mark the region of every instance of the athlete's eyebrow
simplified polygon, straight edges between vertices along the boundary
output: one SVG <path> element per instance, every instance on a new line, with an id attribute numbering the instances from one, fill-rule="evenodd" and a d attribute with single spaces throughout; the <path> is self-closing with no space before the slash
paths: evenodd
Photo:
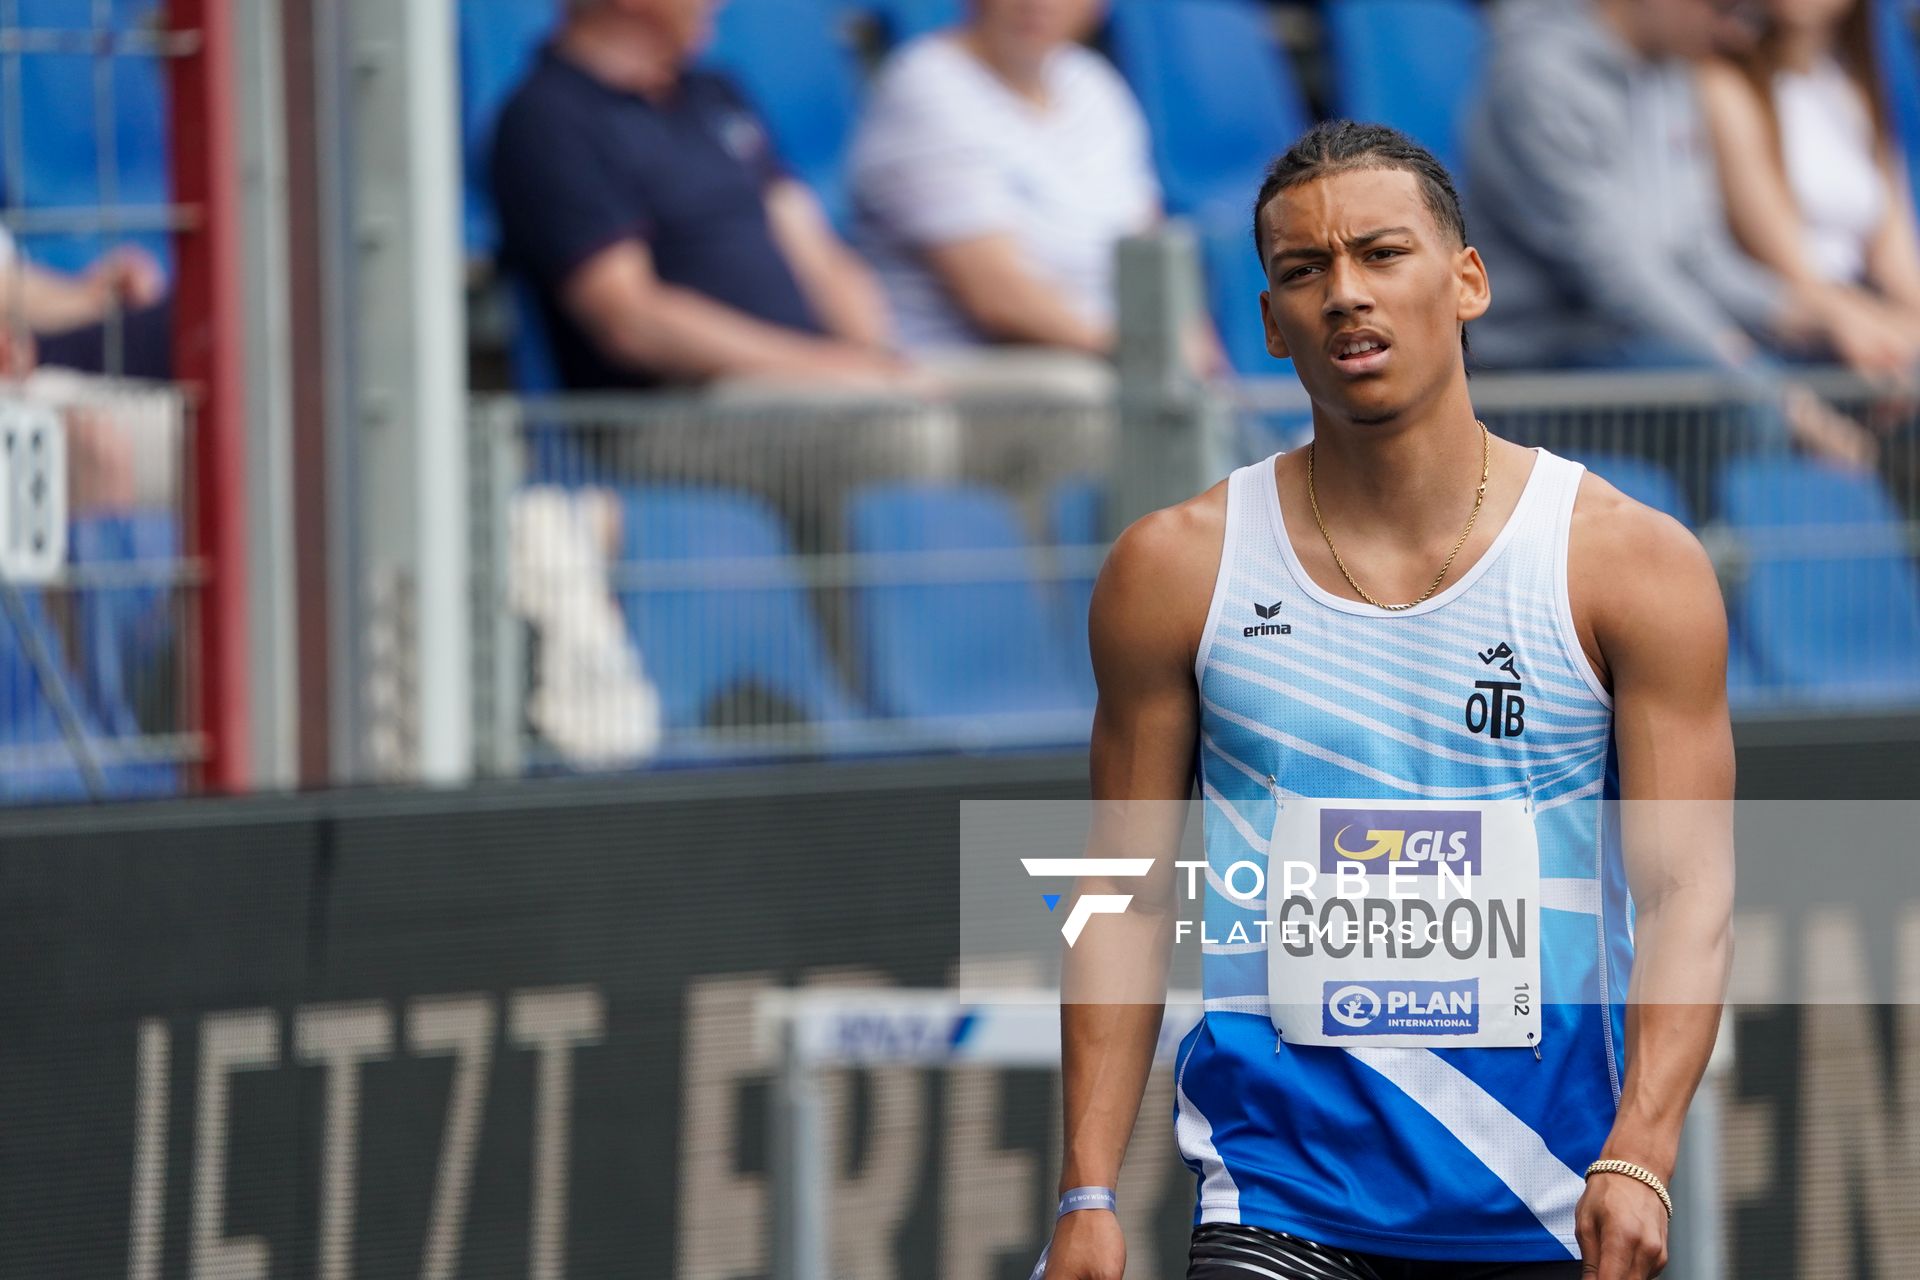
<path id="1" fill-rule="evenodd" d="M 1280 248 L 1270 256 L 1270 265 L 1276 266 L 1289 259 L 1321 260 L 1329 256 L 1323 245 Z M 1350 238 L 1346 241 L 1350 248 L 1364 248 L 1382 239 L 1397 235 L 1411 236 L 1416 234 L 1411 227 L 1396 226 L 1373 229 Z"/>

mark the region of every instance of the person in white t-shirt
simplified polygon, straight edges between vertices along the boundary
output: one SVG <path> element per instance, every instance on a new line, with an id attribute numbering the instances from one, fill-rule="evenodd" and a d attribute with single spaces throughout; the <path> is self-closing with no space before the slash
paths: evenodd
<path id="1" fill-rule="evenodd" d="M 1908 182 L 1883 102 L 1866 0 L 1766 0 L 1758 7 L 1762 23 L 1750 48 L 1701 68 L 1700 87 L 1732 230 L 1746 252 L 1796 286 L 1833 317 L 1826 327 L 1836 356 L 1865 374 L 1909 375 L 1920 362 L 1920 244 Z"/>
<path id="2" fill-rule="evenodd" d="M 182 429 L 176 400 L 131 383 L 44 360 L 40 339 L 100 324 L 111 310 L 151 307 L 166 291 L 165 272 L 148 252 L 132 244 L 110 250 L 79 275 L 62 273 L 40 265 L 21 252 L 11 232 L 0 225 L 0 396 L 17 397 L 59 410 L 66 423 L 70 509 L 76 513 L 171 505 L 178 500 Z"/>
<path id="3" fill-rule="evenodd" d="M 1114 257 L 1118 240 L 1151 227 L 1161 217 L 1161 200 L 1141 109 L 1121 77 L 1100 55 L 1078 43 L 1098 21 L 1101 0 L 974 0 L 963 24 L 913 40 L 894 53 L 878 73 L 850 158 L 858 240 L 877 268 L 894 310 L 899 341 L 909 352 L 936 357 L 987 345 L 1021 345 L 1105 357 L 1114 344 Z M 1195 355 L 1205 372 L 1217 366 L 1217 347 L 1201 342 Z"/>

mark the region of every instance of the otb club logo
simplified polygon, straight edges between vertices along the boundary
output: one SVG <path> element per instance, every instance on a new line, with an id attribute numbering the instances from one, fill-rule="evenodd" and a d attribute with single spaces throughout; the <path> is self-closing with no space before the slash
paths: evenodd
<path id="1" fill-rule="evenodd" d="M 1523 686 L 1517 670 L 1517 655 L 1508 642 L 1501 642 L 1477 654 L 1484 666 L 1494 667 L 1509 676 L 1508 680 L 1492 679 L 1474 681 L 1475 692 L 1469 696 L 1465 708 L 1465 724 L 1474 734 L 1485 733 L 1495 739 L 1521 736 L 1524 730 L 1525 703 L 1520 691 Z"/>

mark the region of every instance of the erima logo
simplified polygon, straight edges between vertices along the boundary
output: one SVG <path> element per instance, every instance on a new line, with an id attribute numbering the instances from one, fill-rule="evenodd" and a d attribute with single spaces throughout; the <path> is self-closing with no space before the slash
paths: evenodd
<path id="1" fill-rule="evenodd" d="M 1266 635 L 1291 635 L 1291 624 L 1266 622 L 1259 625 L 1250 626 L 1243 628 L 1243 635 L 1248 638 Z M 1277 601 L 1269 605 L 1255 603 L 1253 607 L 1256 615 L 1263 619 L 1271 619 L 1277 615 L 1283 602 Z"/>
<path id="2" fill-rule="evenodd" d="M 1152 858 L 1022 858 L 1022 862 L 1029 875 L 1039 877 L 1068 877 L 1093 876 L 1137 878 L 1147 876 L 1153 864 Z M 1131 894 L 1082 894 L 1076 900 L 1061 930 L 1070 948 L 1074 945 L 1091 916 L 1095 914 L 1121 914 L 1131 902 Z M 1042 896 L 1050 912 L 1056 909 L 1060 894 L 1047 894 Z"/>

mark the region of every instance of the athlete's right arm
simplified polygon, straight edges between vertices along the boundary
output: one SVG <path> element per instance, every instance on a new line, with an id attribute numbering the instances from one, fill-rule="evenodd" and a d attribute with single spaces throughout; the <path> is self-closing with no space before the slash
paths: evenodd
<path id="1" fill-rule="evenodd" d="M 1061 1188 L 1116 1185 L 1127 1142 L 1141 1106 L 1163 1016 L 1173 917 L 1177 915 L 1175 868 L 1192 780 L 1199 721 L 1193 662 L 1208 610 L 1224 534 L 1224 483 L 1188 502 L 1153 513 L 1130 526 L 1114 544 L 1095 586 L 1088 625 L 1099 695 L 1090 746 L 1094 814 L 1087 855 L 1154 859 L 1146 879 L 1080 880 L 1078 892 L 1119 892 L 1133 898 L 1124 914 L 1093 916 L 1062 964 L 1064 1143 Z M 1058 1221 L 1045 1280 L 1121 1280 L 1126 1250 L 1116 1217 L 1107 1211 L 1079 1211 Z"/>

